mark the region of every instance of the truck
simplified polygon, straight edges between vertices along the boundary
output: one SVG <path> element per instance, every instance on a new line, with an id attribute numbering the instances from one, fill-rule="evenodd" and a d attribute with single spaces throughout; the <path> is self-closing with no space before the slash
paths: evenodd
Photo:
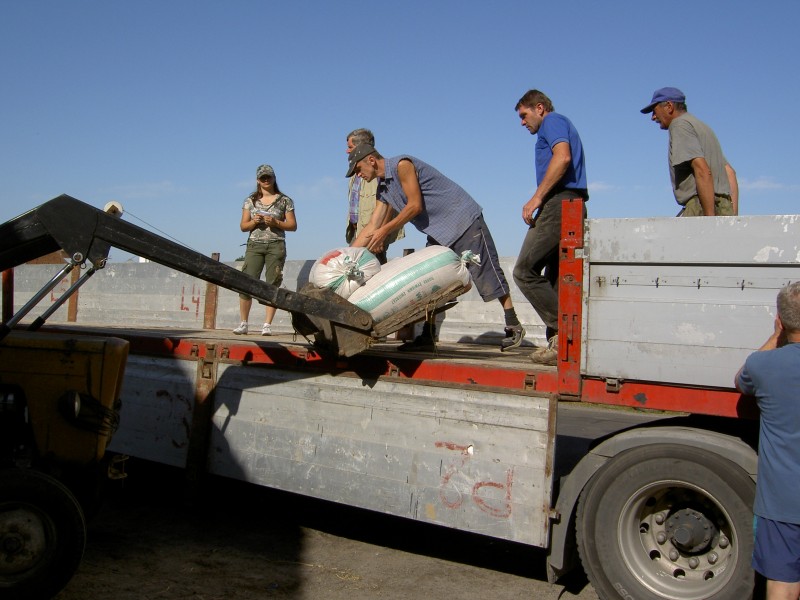
<path id="1" fill-rule="evenodd" d="M 36 255 L 62 248 L 74 263 L 102 268 L 110 245 L 290 311 L 298 339 L 248 341 L 211 329 L 197 331 L 80 326 L 41 328 L 41 317 L 30 324 L 42 336 L 64 336 L 70 340 L 121 340 L 128 353 L 123 365 L 109 365 L 122 380 L 117 399 L 118 427 L 107 443 L 110 454 L 135 457 L 184 468 L 190 483 L 210 474 L 543 548 L 548 550 L 548 577 L 553 580 L 582 567 L 600 598 L 692 599 L 752 597 L 752 508 L 757 473 L 758 411 L 753 399 L 741 396 L 733 387 L 734 372 L 770 329 L 777 290 L 800 277 L 797 216 L 720 217 L 696 219 L 583 219 L 579 201 L 564 201 L 559 264 L 559 342 L 557 367 L 533 365 L 524 353 L 503 353 L 476 344 L 442 342 L 435 354 L 400 353 L 384 335 L 424 317 L 417 310 L 383 328 L 346 301 L 307 288 L 294 293 L 257 282 L 228 267 L 63 195 L 0 226 L 0 270 L 9 269 Z M 568 428 L 579 407 L 591 407 L 593 437 L 581 440 Z M 22 310 L 0 325 L 0 352 L 21 327 Z M 463 290 L 449 290 L 424 311 L 426 316 L 451 307 Z M 29 472 L 36 461 L 7 460 L 16 471 Z M 14 574 L 0 574 L 0 587 L 12 587 Z M 56 420 L 57 399 L 45 400 Z M 0 512 L 0 532 L 11 515 Z M 28 455 L 43 454 L 36 441 Z"/>

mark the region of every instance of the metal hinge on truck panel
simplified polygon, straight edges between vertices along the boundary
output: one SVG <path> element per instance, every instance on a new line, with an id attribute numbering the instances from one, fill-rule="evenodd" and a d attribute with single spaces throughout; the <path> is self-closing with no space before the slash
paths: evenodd
<path id="1" fill-rule="evenodd" d="M 532 390 L 530 391 L 536 390 L 536 382 L 537 384 L 536 374 L 530 373 L 526 373 L 524 377 L 523 388 L 525 390 Z"/>
<path id="2" fill-rule="evenodd" d="M 216 384 L 216 376 L 218 360 L 216 343 L 208 343 L 202 348 L 198 347 L 197 372 L 193 410 L 189 433 L 189 442 L 186 461 L 186 480 L 189 486 L 194 486 L 198 484 L 206 469 L 208 450 L 210 444 L 211 428 L 214 404 L 213 394 Z"/>

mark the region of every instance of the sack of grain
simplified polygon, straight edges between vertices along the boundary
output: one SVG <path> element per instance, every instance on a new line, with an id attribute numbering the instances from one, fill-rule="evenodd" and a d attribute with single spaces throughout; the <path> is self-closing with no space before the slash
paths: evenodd
<path id="1" fill-rule="evenodd" d="M 375 321 L 379 322 L 400 311 L 416 304 L 424 305 L 428 298 L 437 291 L 457 283 L 466 286 L 471 282 L 467 262 L 480 263 L 480 257 L 466 251 L 461 259 L 449 248 L 442 246 L 429 246 L 421 250 L 400 258 L 395 259 L 384 265 L 380 272 L 348 297 L 350 302 L 369 312 Z"/>
<path id="2" fill-rule="evenodd" d="M 345 247 L 330 250 L 313 264 L 309 277 L 309 281 L 318 287 L 328 287 L 338 295 L 346 299 L 355 291 L 381 270 L 381 265 L 376 256 L 365 248 Z"/>

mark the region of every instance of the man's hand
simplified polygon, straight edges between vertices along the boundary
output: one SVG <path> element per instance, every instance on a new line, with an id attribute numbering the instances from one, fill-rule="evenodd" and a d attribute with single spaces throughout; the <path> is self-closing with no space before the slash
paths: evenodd
<path id="1" fill-rule="evenodd" d="M 375 254 L 382 252 L 386 249 L 386 240 L 391 233 L 391 230 L 385 227 L 381 227 L 377 229 L 370 235 L 366 246 L 368 250 Z"/>
<path id="2" fill-rule="evenodd" d="M 778 316 L 775 319 L 773 338 L 775 338 L 775 347 L 781 347 L 787 344 L 787 339 L 786 332 L 783 326 L 782 322 Z"/>
<path id="3" fill-rule="evenodd" d="M 774 329 L 771 335 L 757 351 L 769 351 L 783 346 L 788 342 L 786 332 L 780 319 L 780 317 L 776 317 L 774 323 Z M 737 373 L 734 379 L 734 385 L 736 389 L 743 393 L 747 393 L 740 385 L 740 378 L 744 369 L 744 364 Z"/>
<path id="4" fill-rule="evenodd" d="M 787 344 L 786 333 L 779 317 L 776 317 L 774 324 L 774 331 L 764 344 L 758 349 L 759 351 L 772 350 Z"/>
<path id="5" fill-rule="evenodd" d="M 529 225 L 533 225 L 534 214 L 537 209 L 541 207 L 543 201 L 566 174 L 567 170 L 571 163 L 571 150 L 568 142 L 564 141 L 560 141 L 552 147 L 552 156 L 544 175 L 533 196 L 523 207 L 522 216 L 524 222 Z"/>
<path id="6" fill-rule="evenodd" d="M 523 206 L 522 211 L 522 218 L 525 223 L 529 225 L 533 225 L 534 214 L 539 207 L 541 206 L 542 202 L 540 198 L 534 196 Z"/>

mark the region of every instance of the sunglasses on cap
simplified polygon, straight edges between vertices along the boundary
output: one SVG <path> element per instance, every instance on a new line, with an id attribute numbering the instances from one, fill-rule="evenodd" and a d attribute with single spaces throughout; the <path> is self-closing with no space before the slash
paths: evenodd
<path id="1" fill-rule="evenodd" d="M 259 177 L 258 176 L 258 181 L 263 182 L 265 182 L 273 179 L 273 176 L 271 175 L 263 175 Z"/>

